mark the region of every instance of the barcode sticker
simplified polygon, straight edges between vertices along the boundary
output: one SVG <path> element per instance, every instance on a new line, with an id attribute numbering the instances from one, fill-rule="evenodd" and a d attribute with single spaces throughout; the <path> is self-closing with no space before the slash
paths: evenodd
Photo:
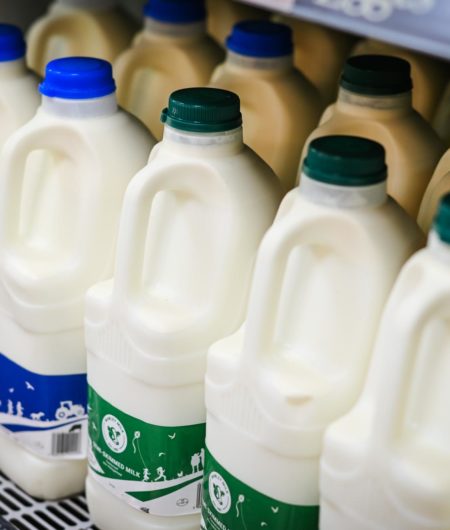
<path id="1" fill-rule="evenodd" d="M 52 433 L 52 443 L 51 452 L 52 456 L 56 456 L 63 455 L 80 453 L 81 451 L 82 434 L 81 431 L 76 431 L 74 432 Z"/>

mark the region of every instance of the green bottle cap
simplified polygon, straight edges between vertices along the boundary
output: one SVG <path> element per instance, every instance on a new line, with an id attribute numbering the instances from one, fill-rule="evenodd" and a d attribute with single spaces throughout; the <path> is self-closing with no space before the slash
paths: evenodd
<path id="1" fill-rule="evenodd" d="M 335 135 L 317 138 L 310 143 L 303 167 L 303 173 L 312 179 L 329 184 L 352 187 L 373 185 L 385 181 L 387 177 L 387 168 L 385 162 L 385 150 L 379 143 L 360 137 Z"/>
<path id="2" fill-rule="evenodd" d="M 435 218 L 434 225 L 434 229 L 442 241 L 450 245 L 450 193 L 447 193 L 442 199 L 439 205 L 438 212 Z"/>
<path id="3" fill-rule="evenodd" d="M 411 68 L 409 63 L 405 60 L 397 57 L 380 55 L 361 55 L 349 58 L 345 63 L 340 83 L 341 87 L 351 92 L 364 95 L 380 96 L 387 95 L 394 95 L 411 91 L 413 86 L 411 76 Z"/>
<path id="4" fill-rule="evenodd" d="M 239 127 L 243 124 L 240 109 L 240 98 L 232 92 L 220 89 L 199 87 L 200 88 L 188 88 L 175 91 L 170 95 L 168 107 L 162 110 L 161 121 L 171 127 L 185 131 L 204 133 L 225 132 Z"/>

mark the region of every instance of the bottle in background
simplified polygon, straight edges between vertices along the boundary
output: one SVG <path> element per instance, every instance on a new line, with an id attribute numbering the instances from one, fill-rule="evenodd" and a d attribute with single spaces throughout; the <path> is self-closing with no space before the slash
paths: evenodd
<path id="1" fill-rule="evenodd" d="M 450 527 L 450 486 L 448 475 L 450 464 L 449 435 L 450 415 L 449 411 L 450 345 L 450 193 L 440 202 L 440 208 L 429 236 L 427 248 L 414 255 L 403 268 L 387 303 L 377 337 L 372 364 L 363 393 L 353 409 L 330 427 L 325 436 L 320 478 L 321 500 L 321 530 L 405 530 L 446 529 Z"/>
<path id="2" fill-rule="evenodd" d="M 94 286 L 88 293 L 86 309 L 86 341 L 88 353 L 90 462 L 86 491 L 89 508 L 95 525 L 112 530 L 176 529 L 199 530 L 205 430 L 204 379 L 207 350 L 214 341 L 237 330 L 244 318 L 254 261 L 259 243 L 273 219 L 282 196 L 281 187 L 273 171 L 243 143 L 239 99 L 234 93 L 210 88 L 193 88 L 177 91 L 170 96 L 169 107 L 163 111 L 164 138 L 153 150 L 148 166 L 136 175 L 127 191 L 121 221 L 114 280 Z"/>
<path id="3" fill-rule="evenodd" d="M 21 31 L 18 27 L 7 24 L 0 24 L 0 149 L 11 134 L 33 117 L 40 103 L 40 97 L 38 91 L 38 79 L 28 71 L 25 62 L 26 45 Z"/>
<path id="4" fill-rule="evenodd" d="M 30 68 L 40 75 L 44 75 L 46 64 L 53 59 L 71 56 L 90 56 L 100 58 L 112 62 L 129 44 L 136 29 L 134 21 L 127 15 L 125 11 L 115 6 L 117 2 L 113 0 L 55 0 L 50 6 L 47 13 L 32 24 L 27 34 L 27 63 Z"/>
<path id="5" fill-rule="evenodd" d="M 441 97 L 447 83 L 449 72 L 448 65 L 444 62 L 429 56 L 425 55 L 384 42 L 378 41 L 371 39 L 366 39 L 358 43 L 352 51 L 352 55 L 385 55 L 398 57 L 402 58 L 410 63 L 414 89 L 413 94 L 413 106 L 427 121 L 431 122 L 434 116 Z"/>
<path id="6" fill-rule="evenodd" d="M 160 111 L 166 104 L 170 94 L 176 89 L 206 85 L 215 67 L 223 59 L 223 50 L 206 34 L 206 13 L 204 0 L 150 0 L 144 7 L 144 28 L 135 38 L 132 46 L 119 57 L 114 66 L 118 87 L 118 100 L 120 105 L 140 119 L 158 140 L 162 138 L 163 126 L 160 120 Z"/>
<path id="7" fill-rule="evenodd" d="M 335 100 L 338 92 L 340 74 L 345 61 L 349 54 L 355 41 L 355 37 L 315 23 L 286 16 L 275 16 L 273 20 L 287 24 L 292 28 L 294 41 L 294 61 L 296 68 L 302 72 L 319 90 L 325 104 L 329 104 Z"/>
<path id="8" fill-rule="evenodd" d="M 317 89 L 293 66 L 293 51 L 292 32 L 288 26 L 267 21 L 245 21 L 235 25 L 231 34 L 227 40 L 227 56 L 225 62 L 216 68 L 209 85 L 233 91 L 239 94 L 245 126 L 244 133 L 244 141 L 268 163 L 279 177 L 286 191 L 295 185 L 300 158 L 304 143 L 311 131 L 316 127 L 323 107 Z"/>
<path id="9" fill-rule="evenodd" d="M 54 499 L 83 491 L 86 470 L 87 410 L 86 355 L 83 326 L 85 293 L 90 286 L 111 276 L 119 217 L 124 193 L 130 179 L 146 162 L 155 140 L 136 120 L 117 108 L 111 64 L 99 59 L 82 57 L 55 60 L 48 64 L 44 81 L 40 86 L 42 103 L 34 118 L 12 135 L 3 148 L 0 165 L 0 469 L 30 495 L 43 499 Z"/>
<path id="10" fill-rule="evenodd" d="M 449 82 L 444 92 L 438 107 L 434 118 L 433 125 L 436 131 L 440 137 L 443 141 L 445 145 L 450 147 L 450 82 Z"/>
<path id="11" fill-rule="evenodd" d="M 269 13 L 261 9 L 251 6 L 239 3 L 233 0 L 207 0 L 207 7 L 208 13 L 207 24 L 208 32 L 222 47 L 226 46 L 226 39 L 230 33 L 234 25 L 238 22 L 248 19 L 260 19 L 269 18 Z"/>
<path id="12" fill-rule="evenodd" d="M 206 452 L 202 527 L 207 530 L 225 527 L 235 530 L 267 527 L 288 530 L 317 530 L 319 514 L 319 461 L 324 431 L 330 423 L 348 411 L 359 395 L 372 351 L 374 338 L 385 302 L 403 262 L 423 243 L 423 235 L 413 220 L 386 194 L 386 169 L 383 146 L 366 139 L 342 136 L 331 136 L 314 140 L 309 148 L 300 185 L 284 198 L 274 223 L 264 237 L 257 255 L 246 322 L 239 332 L 216 343 L 209 349 L 205 388 L 207 413 Z"/>
<path id="13" fill-rule="evenodd" d="M 444 155 L 437 166 L 435 171 L 427 188 L 419 210 L 418 222 L 424 232 L 426 233 L 430 230 L 438 209 L 439 203 L 443 196 L 450 191 L 450 149 Z"/>
<path id="14" fill-rule="evenodd" d="M 326 110 L 322 117 L 320 126 L 313 132 L 308 141 L 318 137 L 336 134 L 348 134 L 369 138 L 382 144 L 386 150 L 387 164 L 389 168 L 388 192 L 415 220 L 427 186 L 435 168 L 444 150 L 442 143 L 433 129 L 411 106 L 412 84 L 409 65 L 404 59 L 388 56 L 367 55 L 353 57 L 347 60 L 343 70 L 337 102 Z"/>

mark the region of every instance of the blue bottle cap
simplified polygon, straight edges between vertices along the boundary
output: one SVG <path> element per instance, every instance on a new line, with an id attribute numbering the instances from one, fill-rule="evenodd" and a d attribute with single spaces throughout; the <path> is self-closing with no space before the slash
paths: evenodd
<path id="1" fill-rule="evenodd" d="M 46 69 L 45 78 L 39 87 L 40 93 L 46 96 L 65 99 L 92 99 L 102 97 L 115 92 L 116 88 L 112 72 L 112 67 L 110 63 L 102 59 L 86 57 L 69 57 L 51 61 L 47 64 Z"/>
<path id="2" fill-rule="evenodd" d="M 144 15 L 159 21 L 174 24 L 188 24 L 203 21 L 206 17 L 206 10 L 204 0 L 149 0 L 144 7 Z"/>
<path id="3" fill-rule="evenodd" d="M 263 20 L 252 20 L 236 23 L 232 31 L 226 42 L 228 49 L 238 54 L 254 57 L 271 58 L 291 55 L 293 52 L 293 41 L 291 28 L 286 25 Z"/>
<path id="4" fill-rule="evenodd" d="M 21 30 L 16 26 L 8 24 L 0 24 L 0 62 L 12 61 L 24 57 L 26 50 L 26 44 Z"/>
<path id="5" fill-rule="evenodd" d="M 450 193 L 447 193 L 441 200 L 439 205 L 437 214 L 434 221 L 434 228 L 440 239 L 445 243 L 450 244 Z"/>

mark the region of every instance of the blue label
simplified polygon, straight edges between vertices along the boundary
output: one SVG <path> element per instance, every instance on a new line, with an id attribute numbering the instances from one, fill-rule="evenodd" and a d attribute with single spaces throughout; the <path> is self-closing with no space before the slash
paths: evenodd
<path id="1" fill-rule="evenodd" d="M 87 374 L 54 375 L 43 375 L 32 372 L 17 364 L 4 355 L 0 353 L 0 425 L 10 433 L 18 441 L 33 451 L 48 456 L 60 456 L 67 453 L 81 453 L 83 448 L 82 437 L 87 415 Z M 60 436 L 55 438 L 55 432 Z"/>

